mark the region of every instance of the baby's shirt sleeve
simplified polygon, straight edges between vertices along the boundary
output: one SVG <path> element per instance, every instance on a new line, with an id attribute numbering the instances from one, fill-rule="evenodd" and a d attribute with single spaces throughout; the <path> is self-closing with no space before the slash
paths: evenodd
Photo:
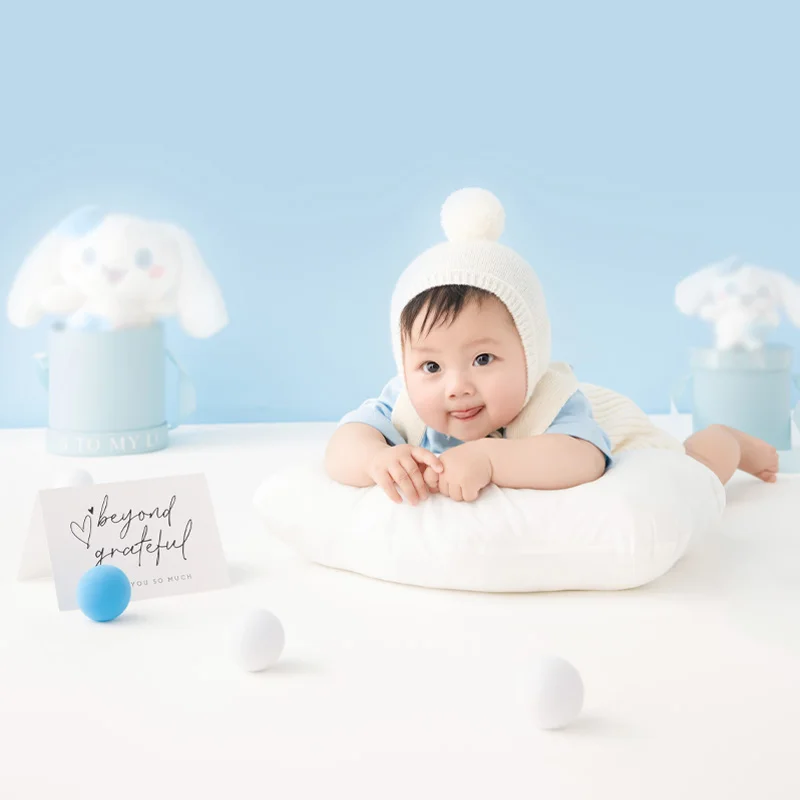
<path id="1" fill-rule="evenodd" d="M 591 442 L 602 451 L 606 459 L 606 471 L 613 463 L 610 440 L 605 432 L 594 419 L 590 402 L 584 393 L 578 390 L 569 398 L 545 433 L 556 433 L 568 435 Z"/>
<path id="2" fill-rule="evenodd" d="M 346 414 L 339 422 L 337 427 L 347 423 L 357 422 L 369 425 L 377 429 L 385 438 L 390 445 L 406 444 L 405 439 L 393 425 L 391 420 L 393 409 L 402 388 L 402 376 L 396 376 L 386 385 L 378 398 L 365 400 L 358 408 Z"/>

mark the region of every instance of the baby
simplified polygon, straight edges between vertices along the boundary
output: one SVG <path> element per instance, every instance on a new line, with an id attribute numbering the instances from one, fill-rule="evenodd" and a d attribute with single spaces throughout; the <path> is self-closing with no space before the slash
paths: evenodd
<path id="1" fill-rule="evenodd" d="M 724 485 L 738 468 L 769 482 L 777 480 L 778 452 L 766 442 L 719 424 L 695 433 L 682 444 L 655 426 L 631 401 L 610 391 L 577 382 L 568 365 L 550 362 L 550 328 L 542 290 L 535 272 L 516 252 L 496 242 L 504 226 L 504 210 L 495 196 L 483 189 L 463 189 L 449 197 L 442 209 L 442 223 L 448 240 L 426 251 L 409 266 L 399 280 L 392 299 L 392 338 L 398 373 L 377 399 L 368 400 L 341 420 L 327 447 L 325 462 L 329 477 L 353 487 L 380 486 L 392 501 L 416 504 L 437 492 L 458 501 L 474 501 L 489 483 L 508 488 L 564 489 L 599 479 L 613 465 L 616 453 L 645 446 L 684 452 L 712 470 Z"/>

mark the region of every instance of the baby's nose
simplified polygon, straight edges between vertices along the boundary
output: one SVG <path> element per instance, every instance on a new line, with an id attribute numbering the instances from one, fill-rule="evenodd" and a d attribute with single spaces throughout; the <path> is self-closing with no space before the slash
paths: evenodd
<path id="1" fill-rule="evenodd" d="M 458 373 L 451 377 L 451 380 L 448 386 L 448 392 L 451 397 L 454 397 L 462 395 L 468 395 L 474 393 L 474 387 L 471 382 L 464 376 Z"/>

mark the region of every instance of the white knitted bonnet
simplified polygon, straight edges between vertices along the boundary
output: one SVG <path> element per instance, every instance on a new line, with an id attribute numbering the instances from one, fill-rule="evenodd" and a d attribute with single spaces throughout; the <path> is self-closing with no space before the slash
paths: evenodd
<path id="1" fill-rule="evenodd" d="M 447 240 L 424 251 L 404 271 L 396 284 L 391 303 L 391 326 L 393 349 L 399 375 L 404 377 L 400 324 L 401 313 L 406 305 L 421 292 L 441 285 L 460 284 L 487 290 L 499 298 L 509 310 L 521 338 L 526 359 L 527 375 L 526 404 L 530 398 L 536 385 L 549 366 L 551 349 L 551 330 L 542 288 L 534 270 L 518 253 L 497 241 L 504 229 L 505 213 L 502 205 L 494 194 L 482 188 L 464 188 L 453 193 L 446 200 L 441 210 L 441 222 Z"/>
<path id="2" fill-rule="evenodd" d="M 579 389 L 588 397 L 595 418 L 609 436 L 614 452 L 637 447 L 656 447 L 684 452 L 683 444 L 656 427 L 631 399 L 603 387 L 578 382 L 569 364 L 550 361 L 551 330 L 542 289 L 536 273 L 515 251 L 497 242 L 504 228 L 504 210 L 498 199 L 486 189 L 464 188 L 450 195 L 442 207 L 441 222 L 448 240 L 425 251 L 406 268 L 395 287 L 391 307 L 391 327 L 394 357 L 404 384 L 392 412 L 392 422 L 409 444 L 420 444 L 426 427 L 411 403 L 405 385 L 400 329 L 400 316 L 405 306 L 421 292 L 440 285 L 459 284 L 481 288 L 493 293 L 506 305 L 517 327 L 524 349 L 527 368 L 527 387 L 524 407 L 504 429 L 505 438 L 516 439 L 539 435 L 546 431 L 570 396 Z"/>

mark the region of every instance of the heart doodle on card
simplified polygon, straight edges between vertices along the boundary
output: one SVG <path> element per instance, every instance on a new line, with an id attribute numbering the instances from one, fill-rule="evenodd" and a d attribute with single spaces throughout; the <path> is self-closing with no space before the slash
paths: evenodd
<path id="1" fill-rule="evenodd" d="M 93 514 L 94 513 L 94 509 L 93 506 L 88 509 L 89 514 Z"/>
<path id="2" fill-rule="evenodd" d="M 85 518 L 82 526 L 73 521 L 70 525 L 70 531 L 74 537 L 84 544 L 87 549 L 90 547 L 90 543 L 92 528 L 92 523 L 91 516 L 87 515 Z M 88 526 L 88 533 L 87 530 L 87 524 Z"/>

